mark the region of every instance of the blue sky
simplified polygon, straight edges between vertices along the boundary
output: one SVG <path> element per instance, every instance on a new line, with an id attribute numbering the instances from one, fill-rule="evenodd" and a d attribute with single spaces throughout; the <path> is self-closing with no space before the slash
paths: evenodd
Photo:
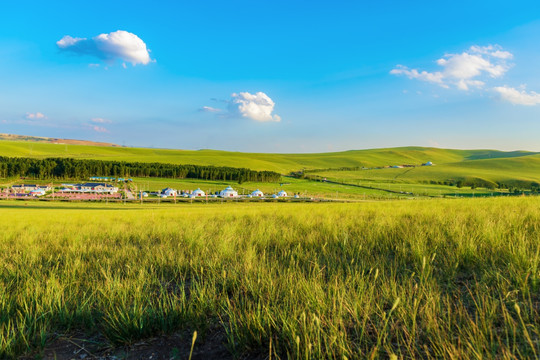
<path id="1" fill-rule="evenodd" d="M 452 148 L 493 148 L 505 150 L 540 150 L 540 1 L 456 1 L 449 3 L 430 1 L 326 2 L 254 1 L 217 2 L 162 2 L 132 1 L 117 5 L 102 1 L 82 2 L 59 2 L 25 1 L 0 5 L 0 132 L 30 135 L 107 141 L 127 145 L 190 149 L 208 148 L 241 151 L 282 152 L 316 152 L 413 145 Z"/>

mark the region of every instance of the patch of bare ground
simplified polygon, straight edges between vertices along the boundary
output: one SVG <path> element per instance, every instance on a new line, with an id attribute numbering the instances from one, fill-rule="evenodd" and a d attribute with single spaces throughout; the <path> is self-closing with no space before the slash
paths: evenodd
<path id="1" fill-rule="evenodd" d="M 124 346 L 113 346 L 103 337 L 98 335 L 91 337 L 86 337 L 82 334 L 59 335 L 40 351 L 28 354 L 18 359 L 25 360 L 36 359 L 53 360 L 99 360 L 136 360 L 140 359 L 159 360 L 173 360 L 188 359 L 190 356 L 193 332 L 182 331 L 173 334 L 159 336 L 143 340 Z M 206 332 L 206 336 L 197 338 L 193 350 L 191 359 L 219 359 L 262 360 L 266 356 L 244 355 L 234 357 L 226 346 L 226 334 L 222 328 Z"/>

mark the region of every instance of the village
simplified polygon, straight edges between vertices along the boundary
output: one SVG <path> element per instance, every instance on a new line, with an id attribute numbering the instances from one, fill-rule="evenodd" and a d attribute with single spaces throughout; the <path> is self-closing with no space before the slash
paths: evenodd
<path id="1" fill-rule="evenodd" d="M 85 201 L 114 200 L 130 201 L 157 200 L 174 201 L 182 199 L 216 200 L 265 199 L 300 199 L 309 200 L 310 198 L 300 197 L 300 193 L 290 195 L 283 190 L 273 194 L 266 194 L 258 189 L 246 194 L 239 194 L 237 190 L 230 186 L 212 193 L 203 191 L 199 188 L 192 190 L 179 190 L 168 187 L 158 191 L 152 191 L 134 190 L 130 185 L 132 179 L 106 177 L 90 177 L 89 180 L 102 180 L 98 182 L 72 183 L 63 183 L 59 185 L 49 184 L 44 185 L 32 184 L 17 184 L 0 190 L 0 199 L 22 199 L 73 200 Z"/>

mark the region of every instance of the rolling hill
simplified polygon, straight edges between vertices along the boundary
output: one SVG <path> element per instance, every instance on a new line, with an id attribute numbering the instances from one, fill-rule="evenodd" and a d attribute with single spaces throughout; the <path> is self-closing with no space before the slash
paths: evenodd
<path id="1" fill-rule="evenodd" d="M 494 182 L 499 181 L 540 181 L 540 153 L 521 151 L 508 152 L 493 150 L 462 150 L 414 147 L 387 148 L 326 153 L 291 154 L 248 153 L 213 150 L 181 150 L 103 146 L 0 140 L 0 156 L 45 158 L 50 157 L 69 157 L 73 158 L 141 162 L 159 162 L 179 164 L 191 164 L 242 167 L 258 170 L 270 170 L 286 174 L 304 169 L 320 169 L 317 174 L 333 178 L 411 182 L 417 182 L 429 180 L 438 180 L 476 178 Z M 431 160 L 436 166 L 395 169 L 337 171 L 341 168 L 370 168 L 404 164 L 419 165 Z"/>
<path id="2" fill-rule="evenodd" d="M 121 146 L 113 143 L 97 142 L 84 140 L 68 139 L 41 137 L 21 135 L 10 134 L 0 133 L 0 140 L 22 141 L 29 142 L 38 142 L 43 143 L 62 144 L 81 145 L 102 146 L 118 147 Z"/>

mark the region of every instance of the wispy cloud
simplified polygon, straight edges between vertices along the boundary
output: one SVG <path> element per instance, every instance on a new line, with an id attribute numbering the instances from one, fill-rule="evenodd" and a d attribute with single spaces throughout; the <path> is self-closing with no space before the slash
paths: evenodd
<path id="1" fill-rule="evenodd" d="M 138 64 L 146 65 L 152 61 L 145 42 L 136 35 L 127 31 L 119 30 L 106 34 L 101 34 L 90 39 L 74 37 L 67 35 L 56 43 L 59 49 L 66 52 L 70 52 L 81 55 L 87 55 L 96 57 L 110 64 L 118 59 L 122 60 L 125 68 L 125 62 L 130 63 L 134 66 Z"/>
<path id="2" fill-rule="evenodd" d="M 34 120 L 47 119 L 47 116 L 40 112 L 37 112 L 33 113 L 26 113 L 25 118 L 28 120 Z"/>
<path id="3" fill-rule="evenodd" d="M 99 126 L 95 125 L 97 126 L 92 126 L 92 130 L 96 132 L 105 133 L 110 132 L 105 127 Z"/>
<path id="4" fill-rule="evenodd" d="M 513 66 L 507 62 L 513 58 L 513 54 L 504 50 L 499 45 L 490 45 L 488 46 L 472 46 L 468 50 L 458 54 L 446 54 L 435 62 L 442 68 L 440 71 L 430 72 L 424 70 L 410 69 L 406 66 L 398 65 L 390 71 L 390 74 L 407 76 L 408 78 L 433 83 L 446 88 L 453 86 L 461 90 L 468 90 L 472 87 L 477 88 L 482 88 L 488 78 L 500 78 Z"/>
<path id="5" fill-rule="evenodd" d="M 102 118 L 93 118 L 90 120 L 92 123 L 101 124 L 107 124 L 111 123 L 111 120 L 106 119 Z"/>
<path id="6" fill-rule="evenodd" d="M 495 87 L 494 90 L 499 94 L 502 99 L 516 105 L 521 105 L 532 106 L 540 104 L 540 94 L 533 91 L 527 92 L 525 89 L 519 90 L 512 87 L 504 86 L 500 87 Z"/>
<path id="7" fill-rule="evenodd" d="M 203 107 L 199 109 L 199 111 L 204 112 L 216 113 L 223 112 L 224 110 L 208 106 L 203 106 Z"/>

